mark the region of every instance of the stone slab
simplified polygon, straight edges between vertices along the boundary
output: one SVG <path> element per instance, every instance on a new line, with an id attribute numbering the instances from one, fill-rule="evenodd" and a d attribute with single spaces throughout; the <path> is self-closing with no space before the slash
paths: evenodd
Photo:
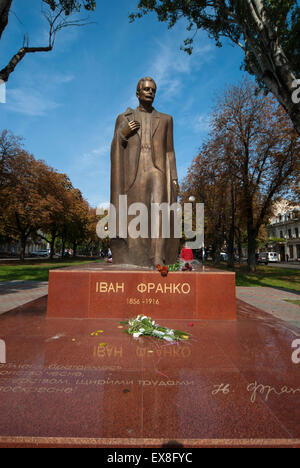
<path id="1" fill-rule="evenodd" d="M 299 365 L 292 362 L 292 342 L 299 336 L 299 330 L 241 301 L 237 301 L 237 321 L 166 319 L 159 321 L 161 325 L 179 329 L 192 334 L 190 341 L 173 345 L 146 337 L 135 339 L 127 335 L 116 318 L 49 318 L 46 314 L 46 297 L 0 316 L 0 339 L 6 349 L 6 360 L 0 363 L 0 447 L 224 447 L 300 447 Z"/>
<path id="2" fill-rule="evenodd" d="M 49 275 L 48 304 L 47 313 L 49 317 L 90 318 L 126 318 L 142 314 L 156 318 L 231 320 L 236 320 L 236 305 L 235 274 L 218 270 L 205 269 L 201 271 L 183 272 L 169 272 L 168 277 L 162 277 L 160 273 L 152 270 L 122 270 L 117 268 L 103 267 L 102 268 L 70 269 L 51 270 Z"/>

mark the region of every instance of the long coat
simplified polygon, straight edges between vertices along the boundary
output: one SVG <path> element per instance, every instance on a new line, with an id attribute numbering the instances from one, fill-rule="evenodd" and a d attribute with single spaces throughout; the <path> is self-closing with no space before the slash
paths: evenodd
<path id="1" fill-rule="evenodd" d="M 117 224 L 116 229 L 118 237 L 118 221 L 119 195 L 126 195 L 135 182 L 137 174 L 141 149 L 141 128 L 127 140 L 123 138 L 121 131 L 124 126 L 131 120 L 139 121 L 139 112 L 128 107 L 125 113 L 120 114 L 117 118 L 116 122 L 114 135 L 111 147 L 111 203 L 115 206 L 117 215 Z M 171 204 L 177 201 L 177 190 L 172 182 L 173 180 L 177 180 L 177 174 L 173 140 L 173 120 L 171 116 L 153 110 L 151 114 L 151 134 L 152 156 L 154 166 L 164 174 L 166 193 L 166 202 Z M 113 263 L 130 263 L 130 252 L 126 252 L 126 244 L 118 242 L 112 242 L 113 258 Z M 175 263 L 177 258 L 179 240 L 173 238 L 171 233 L 171 239 L 166 240 L 165 264 Z M 143 200 L 133 200 L 136 202 L 143 202 Z M 122 246 L 120 249 L 115 246 Z M 142 264 L 146 263 L 142 260 Z"/>

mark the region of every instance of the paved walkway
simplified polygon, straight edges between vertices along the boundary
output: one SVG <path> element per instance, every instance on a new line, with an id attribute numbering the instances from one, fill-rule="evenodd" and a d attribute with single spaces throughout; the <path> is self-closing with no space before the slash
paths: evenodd
<path id="1" fill-rule="evenodd" d="M 22 305 L 37 299 L 48 294 L 48 282 L 26 281 L 9 281 L 5 282 L 0 282 L 0 315 Z"/>
<path id="2" fill-rule="evenodd" d="M 281 262 L 279 263 L 268 263 L 268 267 L 269 266 L 280 268 L 296 269 L 300 269 L 300 264 L 299 262 L 295 263 L 290 262 L 286 263 L 281 263 Z"/>
<path id="3" fill-rule="evenodd" d="M 300 328 L 300 306 L 286 301 L 286 299 L 293 300 L 300 300 L 300 293 L 293 293 L 278 289 L 265 287 L 237 287 L 237 298 L 260 309 L 265 311 L 280 319 L 288 322 Z"/>

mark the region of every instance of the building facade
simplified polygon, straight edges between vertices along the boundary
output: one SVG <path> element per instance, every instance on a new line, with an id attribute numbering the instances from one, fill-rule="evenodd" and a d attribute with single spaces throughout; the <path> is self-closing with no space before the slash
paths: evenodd
<path id="1" fill-rule="evenodd" d="M 300 206 L 295 205 L 291 207 L 285 200 L 276 204 L 274 217 L 270 221 L 270 223 L 267 227 L 268 238 L 272 241 L 274 248 L 280 255 L 281 261 L 300 261 Z"/>

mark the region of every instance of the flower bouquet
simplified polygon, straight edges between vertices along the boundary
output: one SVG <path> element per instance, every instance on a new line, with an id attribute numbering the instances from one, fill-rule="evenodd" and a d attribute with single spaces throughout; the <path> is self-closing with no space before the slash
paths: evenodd
<path id="1" fill-rule="evenodd" d="M 146 335 L 170 342 L 172 342 L 189 339 L 189 334 L 181 331 L 167 328 L 159 325 L 150 317 L 143 315 L 139 315 L 135 318 L 132 318 L 125 322 L 120 322 L 129 325 L 126 332 L 136 338 L 142 335 Z"/>

